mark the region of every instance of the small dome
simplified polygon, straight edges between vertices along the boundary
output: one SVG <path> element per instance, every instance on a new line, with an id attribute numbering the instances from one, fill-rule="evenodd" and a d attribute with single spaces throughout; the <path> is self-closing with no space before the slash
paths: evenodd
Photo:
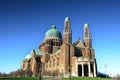
<path id="1" fill-rule="evenodd" d="M 69 21 L 70 19 L 71 18 L 67 17 L 66 16 L 65 21 Z"/>
<path id="2" fill-rule="evenodd" d="M 32 54 L 28 54 L 25 58 L 26 59 L 31 59 L 32 58 Z"/>
<path id="3" fill-rule="evenodd" d="M 85 22 L 84 27 L 89 27 L 89 25 L 90 24 L 86 23 Z"/>
<path id="4" fill-rule="evenodd" d="M 39 50 L 35 50 L 36 55 L 41 56 L 42 54 L 43 53 Z"/>
<path id="5" fill-rule="evenodd" d="M 45 39 L 62 39 L 62 35 L 61 34 L 56 28 L 57 27 L 53 25 L 51 29 L 47 31 L 45 35 Z"/>

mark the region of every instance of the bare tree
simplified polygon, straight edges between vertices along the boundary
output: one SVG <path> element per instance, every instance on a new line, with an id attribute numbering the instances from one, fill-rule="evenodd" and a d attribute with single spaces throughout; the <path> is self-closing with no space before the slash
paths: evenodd
<path id="1" fill-rule="evenodd" d="M 120 80 L 120 74 L 117 74 L 116 77 L 117 80 Z"/>
<path id="2" fill-rule="evenodd" d="M 58 70 L 54 70 L 56 71 L 53 71 L 53 77 L 58 77 Z"/>
<path id="3" fill-rule="evenodd" d="M 30 69 L 29 69 L 25 70 L 26 77 L 27 76 L 31 77 L 33 73 L 32 72 Z"/>

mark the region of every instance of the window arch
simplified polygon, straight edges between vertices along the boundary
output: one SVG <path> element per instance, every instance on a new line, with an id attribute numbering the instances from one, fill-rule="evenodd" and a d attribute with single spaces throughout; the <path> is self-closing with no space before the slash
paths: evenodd
<path id="1" fill-rule="evenodd" d="M 49 67 L 51 67 L 51 59 L 49 62 Z"/>
<path id="2" fill-rule="evenodd" d="M 53 66 L 55 66 L 55 59 L 53 59 Z"/>
<path id="3" fill-rule="evenodd" d="M 60 59 L 58 58 L 57 58 L 57 65 L 58 67 L 60 63 Z"/>

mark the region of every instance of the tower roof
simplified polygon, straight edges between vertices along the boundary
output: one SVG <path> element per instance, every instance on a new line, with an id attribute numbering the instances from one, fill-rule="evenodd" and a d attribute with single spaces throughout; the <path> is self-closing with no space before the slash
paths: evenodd
<path id="1" fill-rule="evenodd" d="M 70 19 L 71 18 L 67 17 L 66 16 L 65 21 L 69 21 Z"/>
<path id="2" fill-rule="evenodd" d="M 43 55 L 41 54 L 43 53 L 39 50 L 31 50 L 36 52 L 34 53 L 39 56 Z M 28 53 L 30 54 L 26 55 L 25 59 L 31 59 L 32 57 L 32 53 Z"/>
<path id="3" fill-rule="evenodd" d="M 40 56 L 41 54 L 42 56 L 42 52 L 39 50 L 35 50 L 36 55 Z"/>
<path id="4" fill-rule="evenodd" d="M 85 22 L 84 27 L 89 27 L 89 25 L 90 24 L 86 23 Z"/>
<path id="5" fill-rule="evenodd" d="M 45 33 L 45 39 L 62 39 L 62 37 L 61 33 L 57 30 L 55 25 L 53 25 L 52 28 Z"/>
<path id="6" fill-rule="evenodd" d="M 25 58 L 26 59 L 31 59 L 32 58 L 32 54 L 28 54 Z"/>

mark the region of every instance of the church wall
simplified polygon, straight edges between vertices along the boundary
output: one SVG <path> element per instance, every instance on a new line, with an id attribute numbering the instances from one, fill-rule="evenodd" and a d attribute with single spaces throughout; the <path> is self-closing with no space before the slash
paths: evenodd
<path id="1" fill-rule="evenodd" d="M 87 48 L 85 48 L 84 58 L 85 56 L 86 58 L 89 57 L 89 52 Z"/>
<path id="2" fill-rule="evenodd" d="M 64 66 L 64 72 L 66 76 L 68 73 L 68 55 L 69 49 L 68 51 L 69 47 L 69 46 L 65 44 L 61 47 L 63 48 L 63 53 L 64 59 L 63 57 L 64 62 L 63 60 L 64 64 L 63 63 Z"/>
<path id="3" fill-rule="evenodd" d="M 71 70 L 72 76 L 76 76 L 76 57 L 72 57 L 71 69 L 73 70 Z"/>
<path id="4" fill-rule="evenodd" d="M 52 56 L 50 56 L 50 60 L 49 58 L 48 62 L 45 63 L 45 67 L 46 73 L 49 72 L 50 72 L 50 75 L 55 75 L 60 74 L 60 66 L 61 68 L 60 59 L 60 53 Z"/>
<path id="5" fill-rule="evenodd" d="M 71 65 L 72 67 L 74 63 L 74 59 L 72 59 L 72 56 L 74 56 L 74 47 L 72 45 L 64 44 L 63 44 L 61 49 L 62 55 L 62 62 L 63 66 L 62 66 L 64 70 L 64 72 L 62 72 L 66 75 L 64 76 L 68 76 L 69 74 L 69 67 L 72 73 Z M 69 62 L 69 54 L 70 56 L 70 64 Z M 70 68 L 69 66 L 70 65 Z"/>
<path id="6" fill-rule="evenodd" d="M 41 46 L 40 50 L 45 53 L 45 46 Z"/>
<path id="7" fill-rule="evenodd" d="M 95 58 L 94 51 L 92 48 L 91 53 L 91 58 L 94 59 Z"/>

